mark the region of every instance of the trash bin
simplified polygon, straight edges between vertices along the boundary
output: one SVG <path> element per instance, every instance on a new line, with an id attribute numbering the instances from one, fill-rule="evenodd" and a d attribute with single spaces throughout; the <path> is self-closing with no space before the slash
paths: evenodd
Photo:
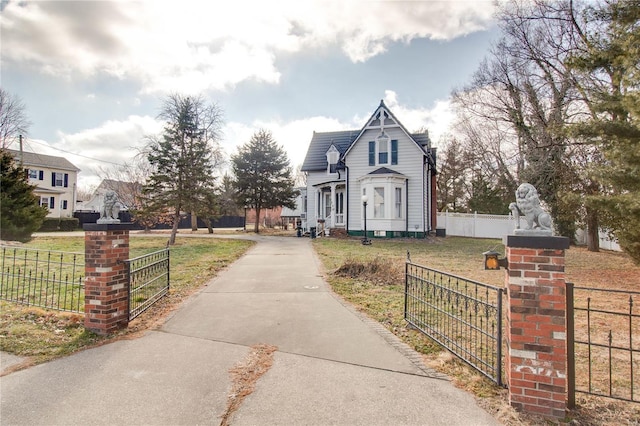
<path id="1" fill-rule="evenodd" d="M 316 237 L 316 227 L 311 227 L 310 230 L 310 237 L 313 239 L 317 238 Z"/>
<path id="2" fill-rule="evenodd" d="M 297 237 L 302 237 L 302 227 L 298 226 L 297 229 Z"/>

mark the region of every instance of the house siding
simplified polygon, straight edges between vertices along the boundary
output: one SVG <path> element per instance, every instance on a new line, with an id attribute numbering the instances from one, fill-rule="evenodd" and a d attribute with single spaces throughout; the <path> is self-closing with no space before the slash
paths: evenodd
<path id="1" fill-rule="evenodd" d="M 14 157 L 17 161 L 21 161 L 24 169 L 27 170 L 27 176 L 29 176 L 29 170 L 34 171 L 33 177 L 28 177 L 29 183 L 35 186 L 34 193 L 40 200 L 41 205 L 44 199 L 49 209 L 47 217 L 60 218 L 72 217 L 75 206 L 76 197 L 77 175 L 79 169 L 64 158 L 28 152 L 21 152 L 13 150 L 8 150 Z M 61 186 L 56 186 L 54 177 L 56 172 L 61 174 Z"/>
<path id="2" fill-rule="evenodd" d="M 407 199 L 403 202 L 407 210 L 401 224 L 401 229 L 397 229 L 399 224 L 386 221 L 381 221 L 377 224 L 371 221 L 371 214 L 367 215 L 368 221 L 367 226 L 369 230 L 376 230 L 377 226 L 390 226 L 394 229 L 378 229 L 398 232 L 407 230 L 411 233 L 425 233 L 425 213 L 427 206 L 424 201 L 427 197 L 424 181 L 424 152 L 398 127 L 386 128 L 385 133 L 392 139 L 398 140 L 398 165 L 387 164 L 387 167 L 403 175 L 408 179 L 405 186 Z M 379 129 L 367 129 L 350 149 L 346 161 L 350 176 L 349 183 L 349 215 L 348 230 L 353 231 L 362 231 L 363 225 L 361 198 L 362 192 L 362 182 L 358 180 L 382 166 L 378 165 L 369 166 L 369 146 L 368 142 L 375 139 L 379 133 Z M 384 196 L 392 202 L 391 194 Z M 408 207 L 404 202 L 409 200 Z"/>
<path id="3" fill-rule="evenodd" d="M 318 225 L 318 187 L 335 188 L 338 180 L 346 181 L 344 212 L 346 216 L 346 228 L 350 235 L 362 235 L 364 222 L 361 197 L 365 187 L 369 198 L 367 210 L 367 229 L 369 236 L 391 237 L 410 236 L 422 237 L 434 227 L 431 218 L 433 214 L 433 175 L 427 160 L 430 141 L 427 133 L 410 134 L 382 102 L 361 131 L 314 132 L 302 169 L 307 173 L 308 200 L 307 205 L 307 226 L 313 227 Z M 344 167 L 339 176 L 328 174 L 326 154 L 333 144 L 340 151 Z M 379 164 L 378 139 L 382 116 L 386 117 L 383 124 L 384 133 L 389 139 L 387 146 L 387 163 Z M 380 192 L 375 188 L 384 188 L 384 214 L 375 218 L 375 211 L 380 212 Z M 402 195 L 400 202 L 401 214 L 397 216 L 396 192 L 399 187 Z M 331 226 L 340 227 L 331 215 Z M 320 218 L 326 213 L 323 208 Z"/>

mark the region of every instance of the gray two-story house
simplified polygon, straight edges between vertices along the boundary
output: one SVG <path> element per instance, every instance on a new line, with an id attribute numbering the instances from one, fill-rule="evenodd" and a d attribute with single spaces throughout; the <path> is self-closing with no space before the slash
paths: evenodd
<path id="1" fill-rule="evenodd" d="M 364 206 L 366 201 L 366 229 L 369 237 L 423 237 L 436 228 L 435 152 L 427 133 L 410 134 L 382 101 L 362 129 L 331 132 L 314 132 L 301 170 L 307 174 L 306 228 L 316 227 L 318 231 L 344 229 L 350 235 L 363 235 L 365 220 Z"/>

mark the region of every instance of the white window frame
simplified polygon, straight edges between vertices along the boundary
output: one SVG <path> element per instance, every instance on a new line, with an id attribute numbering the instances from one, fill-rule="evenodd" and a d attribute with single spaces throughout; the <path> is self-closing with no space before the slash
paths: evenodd
<path id="1" fill-rule="evenodd" d="M 28 177 L 31 179 L 39 179 L 39 170 L 35 169 L 28 169 Z"/>
<path id="2" fill-rule="evenodd" d="M 402 211 L 402 188 L 400 187 L 395 187 L 395 219 L 401 219 L 403 218 Z"/>
<path id="3" fill-rule="evenodd" d="M 378 165 L 386 165 L 390 164 L 390 151 L 389 147 L 390 143 L 390 139 L 386 139 L 380 140 L 381 139 L 376 140 L 376 144 Z M 382 154 L 386 154 L 386 161 L 382 161 Z"/>
<path id="4" fill-rule="evenodd" d="M 374 187 L 373 196 L 374 213 L 373 218 L 376 219 L 382 219 L 386 218 L 385 209 L 385 187 Z"/>
<path id="5" fill-rule="evenodd" d="M 54 173 L 55 179 L 54 178 L 55 183 L 54 187 L 63 187 L 64 185 L 64 173 L 60 173 L 56 172 Z"/>
<path id="6" fill-rule="evenodd" d="M 49 209 L 49 197 L 40 197 L 40 206 L 43 206 Z"/>

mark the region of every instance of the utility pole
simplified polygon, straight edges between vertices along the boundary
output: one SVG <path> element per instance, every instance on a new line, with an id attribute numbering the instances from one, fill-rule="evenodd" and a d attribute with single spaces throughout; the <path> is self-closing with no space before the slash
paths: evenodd
<path id="1" fill-rule="evenodd" d="M 19 138 L 19 148 L 20 156 L 19 154 L 20 164 L 21 169 L 23 166 L 23 137 L 20 133 Z"/>

